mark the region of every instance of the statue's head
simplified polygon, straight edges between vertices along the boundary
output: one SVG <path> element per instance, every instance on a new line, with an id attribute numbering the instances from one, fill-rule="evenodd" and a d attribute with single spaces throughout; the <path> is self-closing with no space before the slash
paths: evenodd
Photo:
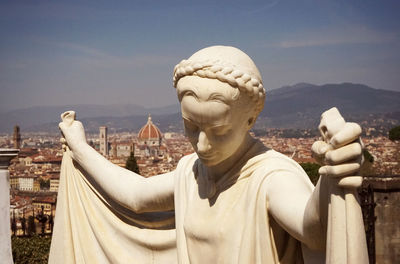
<path id="1" fill-rule="evenodd" d="M 201 50 L 193 54 L 189 59 L 181 61 L 174 69 L 174 82 L 181 105 L 182 115 L 185 126 L 185 131 L 195 150 L 205 165 L 212 166 L 217 164 L 228 158 L 238 150 L 262 109 L 264 104 L 265 94 L 260 73 L 252 60 L 245 53 L 234 47 L 220 46 L 213 46 Z"/>

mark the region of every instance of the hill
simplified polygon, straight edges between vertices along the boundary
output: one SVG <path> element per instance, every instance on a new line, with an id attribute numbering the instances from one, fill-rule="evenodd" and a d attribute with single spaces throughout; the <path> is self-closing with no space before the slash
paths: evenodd
<path id="1" fill-rule="evenodd" d="M 338 107 L 347 120 L 356 122 L 386 126 L 392 126 L 400 124 L 400 92 L 375 89 L 365 85 L 349 83 L 317 85 L 301 83 L 291 86 L 287 86 L 267 91 L 265 106 L 256 124 L 256 128 L 260 129 L 271 128 L 312 128 L 317 126 L 322 112 L 334 106 Z M 135 105 L 110 105 L 106 106 L 96 105 L 75 105 L 77 106 L 44 107 L 34 107 L 27 109 L 22 109 L 0 114 L 0 132 L 11 133 L 15 124 L 20 125 L 22 131 L 58 131 L 59 113 L 72 109 L 76 111 L 78 117 L 84 124 L 88 131 L 97 132 L 100 125 L 104 125 L 121 130 L 137 130 L 146 122 L 148 114 L 152 114 L 154 122 L 159 126 L 162 131 L 182 131 L 181 118 L 179 112 L 179 105 L 150 109 Z"/>
<path id="2" fill-rule="evenodd" d="M 319 122 L 320 114 L 330 108 L 336 106 L 347 120 L 360 122 L 385 117 L 399 121 L 400 117 L 400 92 L 375 89 L 365 85 L 348 83 L 317 85 L 302 83 L 291 86 L 287 86 L 267 92 L 266 100 L 264 108 L 260 116 L 258 125 L 262 127 L 291 128 L 300 128 L 315 127 Z M 396 119 L 395 112 L 399 112 Z"/>
<path id="3" fill-rule="evenodd" d="M 0 112 L 0 132 L 13 132 L 13 125 L 19 125 L 22 131 L 57 131 L 58 123 L 60 120 L 60 114 L 69 110 L 74 110 L 77 114 L 77 118 L 80 120 L 91 120 L 94 122 L 111 122 L 108 120 L 120 120 L 121 126 L 114 126 L 124 128 L 126 123 L 124 117 L 128 117 L 129 121 L 137 122 L 142 120 L 147 120 L 147 114 L 158 115 L 167 115 L 179 112 L 179 105 L 174 105 L 156 108 L 147 108 L 137 105 L 66 105 L 64 106 L 40 106 L 6 112 Z"/>

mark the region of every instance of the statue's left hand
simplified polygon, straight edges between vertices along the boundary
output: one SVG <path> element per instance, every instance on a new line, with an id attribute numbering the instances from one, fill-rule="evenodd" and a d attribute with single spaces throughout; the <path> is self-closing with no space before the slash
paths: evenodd
<path id="1" fill-rule="evenodd" d="M 319 175 L 324 176 L 337 179 L 337 185 L 346 188 L 356 188 L 362 185 L 362 177 L 357 175 L 363 162 L 363 145 L 360 136 L 362 131 L 360 126 L 356 123 L 346 122 L 343 119 L 343 124 L 331 134 L 322 135 L 326 141 L 316 141 L 312 146 L 312 153 L 314 158 L 323 166 L 319 169 Z"/>

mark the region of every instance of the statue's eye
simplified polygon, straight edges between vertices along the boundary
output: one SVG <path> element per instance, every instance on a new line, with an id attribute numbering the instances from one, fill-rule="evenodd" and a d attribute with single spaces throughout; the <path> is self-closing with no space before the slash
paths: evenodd
<path id="1" fill-rule="evenodd" d="M 222 136 L 227 134 L 231 129 L 231 125 L 219 125 L 221 126 L 217 126 L 210 128 L 210 129 L 213 134 L 217 136 Z"/>

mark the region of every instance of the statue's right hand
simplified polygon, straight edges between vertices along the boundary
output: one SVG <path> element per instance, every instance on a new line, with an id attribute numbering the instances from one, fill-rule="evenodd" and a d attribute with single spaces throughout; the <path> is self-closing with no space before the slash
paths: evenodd
<path id="1" fill-rule="evenodd" d="M 59 127 L 61 131 L 62 135 L 61 142 L 63 144 L 63 148 L 69 147 L 71 151 L 78 149 L 81 144 L 86 144 L 86 140 L 85 133 L 83 126 L 81 122 L 75 120 L 75 112 L 71 111 L 67 111 L 62 114 L 61 117 L 63 121 L 59 123 Z"/>

